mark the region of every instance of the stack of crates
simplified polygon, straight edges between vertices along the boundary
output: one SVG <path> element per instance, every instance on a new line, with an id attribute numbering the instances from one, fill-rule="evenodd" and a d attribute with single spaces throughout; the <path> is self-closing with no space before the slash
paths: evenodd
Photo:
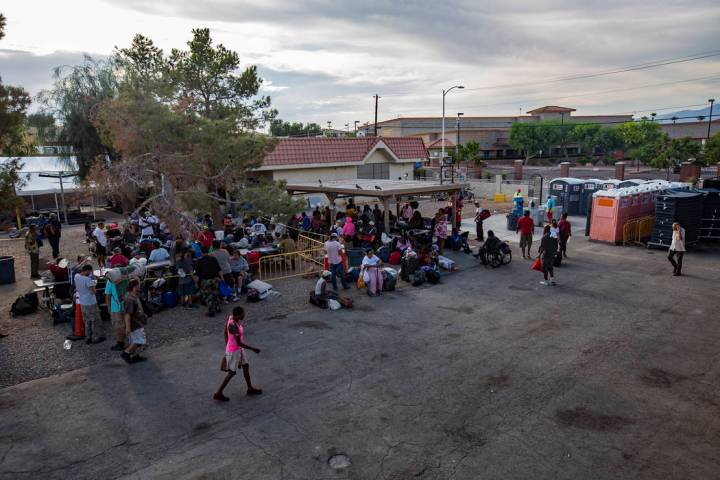
<path id="1" fill-rule="evenodd" d="M 700 239 L 709 240 L 720 239 L 720 189 L 716 188 L 707 188 L 700 190 L 705 194 L 699 235 Z"/>
<path id="2" fill-rule="evenodd" d="M 697 243 L 703 210 L 703 194 L 697 192 L 675 191 L 670 190 L 656 197 L 656 215 L 654 231 L 648 246 L 652 247 L 669 248 L 672 241 L 672 224 L 677 221 L 685 230 L 685 245 L 689 246 Z"/>

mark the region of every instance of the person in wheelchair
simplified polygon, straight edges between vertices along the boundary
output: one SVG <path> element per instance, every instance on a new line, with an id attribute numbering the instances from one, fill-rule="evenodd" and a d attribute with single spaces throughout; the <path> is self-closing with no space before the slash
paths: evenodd
<path id="1" fill-rule="evenodd" d="M 502 241 L 497 237 L 495 235 L 493 231 L 489 230 L 487 233 L 487 237 L 483 245 L 479 248 L 478 253 L 473 255 L 476 258 L 480 258 L 482 264 L 486 265 L 488 262 L 487 258 L 489 253 L 495 253 L 499 251 Z"/>

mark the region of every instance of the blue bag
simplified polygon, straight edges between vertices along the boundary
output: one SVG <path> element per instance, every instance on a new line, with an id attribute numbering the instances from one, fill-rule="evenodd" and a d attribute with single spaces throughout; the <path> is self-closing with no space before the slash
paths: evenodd
<path id="1" fill-rule="evenodd" d="M 219 283 L 219 296 L 222 298 L 232 298 L 233 294 L 232 288 L 225 282 L 223 281 Z"/>

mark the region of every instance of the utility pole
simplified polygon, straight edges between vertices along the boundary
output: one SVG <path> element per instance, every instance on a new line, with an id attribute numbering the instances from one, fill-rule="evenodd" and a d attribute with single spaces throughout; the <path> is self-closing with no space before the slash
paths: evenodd
<path id="1" fill-rule="evenodd" d="M 711 126 L 713 111 L 713 105 L 715 100 L 716 99 L 712 98 L 707 101 L 710 103 L 709 117 L 707 134 L 706 143 L 709 141 L 711 132 Z"/>
<path id="2" fill-rule="evenodd" d="M 354 131 L 357 135 L 357 128 L 359 121 L 354 121 Z"/>
<path id="3" fill-rule="evenodd" d="M 456 160 L 459 161 L 459 157 L 460 137 L 460 117 L 464 115 L 464 113 L 460 112 L 457 113 L 456 126 Z"/>
<path id="4" fill-rule="evenodd" d="M 378 129 L 377 122 L 378 124 L 378 102 L 379 98 L 380 98 L 378 94 L 374 95 L 375 102 L 375 106 L 374 127 L 374 136 L 377 137 Z"/>

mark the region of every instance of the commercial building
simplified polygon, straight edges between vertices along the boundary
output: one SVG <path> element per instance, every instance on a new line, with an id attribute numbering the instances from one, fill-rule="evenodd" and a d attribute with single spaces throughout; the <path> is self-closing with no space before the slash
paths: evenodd
<path id="1" fill-rule="evenodd" d="M 631 115 L 573 115 L 576 109 L 558 106 L 545 106 L 527 112 L 525 115 L 488 117 L 477 116 L 445 117 L 445 150 L 450 145 L 454 148 L 459 134 L 459 143 L 464 144 L 470 141 L 479 143 L 484 158 L 520 158 L 521 154 L 508 144 L 509 131 L 514 122 L 538 122 L 548 120 L 555 120 L 565 123 L 595 123 L 609 125 L 616 125 L 633 119 Z M 383 138 L 408 137 L 421 137 L 429 147 L 432 158 L 439 158 L 442 138 L 442 117 L 400 117 L 395 119 L 378 122 L 378 136 Z M 362 135 L 372 136 L 375 125 L 368 124 L 358 128 Z M 579 151 L 577 145 L 567 145 L 568 155 L 577 155 Z M 560 146 L 551 150 L 550 155 L 561 155 Z"/>

